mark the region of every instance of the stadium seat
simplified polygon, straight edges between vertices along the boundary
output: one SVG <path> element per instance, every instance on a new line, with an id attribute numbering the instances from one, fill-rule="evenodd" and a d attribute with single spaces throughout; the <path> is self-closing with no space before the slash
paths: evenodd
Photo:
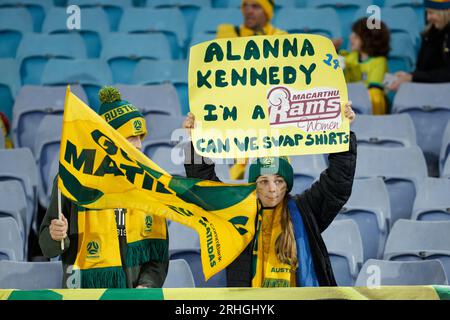
<path id="1" fill-rule="evenodd" d="M 392 33 L 390 43 L 391 49 L 388 58 L 388 69 L 390 73 L 394 73 L 398 71 L 412 72 L 416 63 L 416 54 L 413 41 L 410 36 L 404 33 Z"/>
<path id="2" fill-rule="evenodd" d="M 119 23 L 124 11 L 133 6 L 133 0 L 94 0 L 96 1 L 88 0 L 71 0 L 70 3 L 72 5 L 76 5 L 83 9 L 91 7 L 99 7 L 103 9 L 107 13 L 110 25 L 110 30 L 114 32 L 117 31 Z"/>
<path id="3" fill-rule="evenodd" d="M 385 243 L 388 236 L 391 217 L 389 197 L 385 184 L 381 178 L 370 178 L 366 179 L 355 179 L 353 183 L 353 187 L 351 196 L 336 218 L 338 220 L 350 219 L 356 222 L 360 231 L 363 245 L 364 255 L 364 261 L 373 258 L 377 259 L 382 257 Z"/>
<path id="4" fill-rule="evenodd" d="M 34 147 L 39 180 L 38 187 L 38 191 L 39 203 L 45 208 L 47 208 L 49 199 L 47 197 L 52 186 L 47 183 L 54 181 L 53 180 L 54 176 L 51 177 L 51 173 L 50 169 L 54 159 L 59 156 L 60 144 L 62 128 L 62 115 L 47 115 L 41 121 L 37 131 L 35 149 Z"/>
<path id="5" fill-rule="evenodd" d="M 12 58 L 16 57 L 16 52 L 24 33 L 33 32 L 33 26 L 32 17 L 26 8 L 0 8 L 0 43 L 2 44 L 0 47 L 0 58 Z"/>
<path id="6" fill-rule="evenodd" d="M 450 179 L 434 178 L 425 178 L 419 185 L 417 194 L 414 203 L 412 217 L 413 220 L 430 221 L 441 221 L 450 220 L 450 199 L 449 195 L 450 189 Z"/>
<path id="7" fill-rule="evenodd" d="M 363 145 L 367 145 L 375 147 L 408 147 L 416 145 L 416 136 L 414 124 L 410 116 L 406 114 L 397 114 L 393 115 L 379 115 L 375 116 L 367 115 L 358 115 L 352 125 L 352 130 L 355 132 L 359 146 Z"/>
<path id="8" fill-rule="evenodd" d="M 187 49 L 186 56 L 188 58 L 189 58 L 189 54 L 190 48 L 191 47 L 197 44 L 215 39 L 215 34 L 208 34 L 202 33 L 200 34 L 196 34 L 192 36 L 190 43 Z"/>
<path id="9" fill-rule="evenodd" d="M 2 0 L 0 3 L 0 9 L 9 7 L 10 8 L 21 8 L 25 7 L 31 15 L 33 23 L 33 30 L 31 31 L 37 32 L 41 32 L 41 28 L 45 15 L 47 11 L 53 4 L 53 0 Z"/>
<path id="10" fill-rule="evenodd" d="M 441 261 L 448 279 L 450 274 L 450 221 L 415 221 L 402 219 L 396 222 L 389 235 L 387 240 L 383 260 L 404 261 L 431 260 L 437 259 Z"/>
<path id="11" fill-rule="evenodd" d="M 439 84 L 435 83 L 431 84 L 419 83 L 404 83 L 399 89 L 396 94 L 393 102 L 392 113 L 408 113 L 411 117 L 415 125 L 417 136 L 417 142 L 423 151 L 428 165 L 430 176 L 438 176 L 438 160 L 444 132 L 446 126 L 450 119 L 450 83 L 445 83 Z"/>
<path id="12" fill-rule="evenodd" d="M 161 140 L 159 141 L 150 141 L 145 141 L 142 147 L 142 151 L 154 162 L 164 170 L 170 174 L 170 175 L 185 176 L 184 161 L 184 153 L 182 148 L 178 145 L 174 146 L 168 141 Z"/>
<path id="13" fill-rule="evenodd" d="M 0 69 L 2 73 L 0 77 L 0 112 L 3 112 L 10 122 L 12 122 L 14 100 L 19 90 L 21 83 L 19 71 L 19 68 L 14 59 L 0 59 Z"/>
<path id="14" fill-rule="evenodd" d="M 98 92 L 102 86 L 108 85 L 113 82 L 111 73 L 106 62 L 95 59 L 79 59 L 75 60 L 57 59 L 52 59 L 46 64 L 42 77 L 42 85 L 59 85 L 78 84 L 82 86 L 87 95 L 89 101 L 89 105 L 93 110 L 97 111 L 100 105 L 100 102 L 98 98 Z"/>
<path id="15" fill-rule="evenodd" d="M 4 149 L 5 147 L 5 137 L 4 135 L 0 135 L 0 149 Z"/>
<path id="16" fill-rule="evenodd" d="M 206 282 L 203 274 L 200 254 L 200 250 L 198 234 L 195 230 L 173 221 L 169 226 L 169 235 L 170 239 L 169 246 L 169 255 L 171 260 L 176 259 L 183 259 L 187 261 L 192 271 L 196 287 L 226 287 L 226 271 L 223 270 L 208 280 Z"/>
<path id="17" fill-rule="evenodd" d="M 441 173 L 442 173 L 445 162 L 449 157 L 450 151 L 450 121 L 449 121 L 444 131 L 442 141 L 440 152 L 439 163 L 439 169 Z"/>
<path id="18" fill-rule="evenodd" d="M 389 148 L 360 146 L 358 149 L 358 159 L 356 169 L 355 177 L 359 178 L 376 177 L 382 177 L 386 185 L 389 194 L 391 210 L 391 225 L 401 218 L 408 219 L 411 217 L 413 201 L 417 193 L 417 187 L 427 175 L 425 160 L 421 150 L 416 146 L 405 148 Z"/>
<path id="19" fill-rule="evenodd" d="M 26 148 L 18 148 L 12 149 L 0 150 L 0 163 L 2 164 L 0 167 L 0 180 L 4 181 L 7 180 L 15 180 L 20 182 L 26 195 L 27 205 L 27 221 L 33 221 L 33 219 L 37 210 L 37 185 L 38 181 L 36 165 L 32 154 L 30 150 Z"/>
<path id="20" fill-rule="evenodd" d="M 181 107 L 181 114 L 186 115 L 189 110 L 188 83 L 188 61 L 184 60 L 165 60 L 157 61 L 143 60 L 137 64 L 133 77 L 133 83 L 146 85 L 151 84 L 159 84 L 168 82 L 173 84 L 176 88 Z"/>
<path id="21" fill-rule="evenodd" d="M 17 95 L 13 110 L 12 138 L 16 147 L 27 147 L 34 151 L 35 140 L 37 129 L 42 118 L 47 114 L 62 114 L 64 110 L 64 104 L 66 92 L 66 86 L 56 86 L 52 87 L 36 86 L 27 85 L 22 87 Z M 88 102 L 86 94 L 81 86 L 77 85 L 71 85 L 71 91 L 87 104 Z"/>
<path id="22" fill-rule="evenodd" d="M 145 116 L 148 130 L 148 134 L 146 139 L 151 140 L 171 140 L 172 134 L 176 134 L 175 130 L 182 130 L 182 124 L 185 118 L 180 116 L 176 116 L 156 113 L 152 114 L 150 113 Z M 174 135 L 174 140 L 180 138 L 176 135 Z"/>
<path id="23" fill-rule="evenodd" d="M 41 84 L 41 77 L 45 66 L 48 60 L 53 58 L 72 59 L 81 59 L 86 58 L 86 50 L 84 42 L 81 36 L 75 33 L 69 34 L 25 34 L 17 50 L 17 59 L 20 66 L 20 69 L 22 84 Z"/>
<path id="24" fill-rule="evenodd" d="M 166 36 L 171 49 L 171 56 L 173 59 L 177 59 L 181 58 L 180 54 L 186 45 L 187 37 L 187 33 L 186 26 L 182 12 L 177 8 L 158 9 L 144 8 L 133 8 L 125 11 L 120 22 L 118 31 L 124 33 L 161 33 Z"/>
<path id="25" fill-rule="evenodd" d="M 24 241 L 18 226 L 16 220 L 10 217 L 0 217 L 0 251 L 8 255 L 9 260 L 20 261 L 24 261 Z M 3 275 L 0 271 L 0 277 Z M 9 249 L 8 252 L 4 249 Z M 0 261 L 1 264 L 4 261 Z M 0 288 L 3 288 L 0 284 Z"/>
<path id="26" fill-rule="evenodd" d="M 130 102 L 138 108 L 140 109 L 144 116 L 154 114 L 158 114 L 171 115 L 176 117 L 181 116 L 181 109 L 175 87 L 171 84 L 164 83 L 166 84 L 146 85 L 148 86 L 140 85 L 117 85 L 116 87 L 121 93 L 122 98 Z"/>
<path id="27" fill-rule="evenodd" d="M 15 180 L 0 181 L 0 217 L 9 217 L 13 218 L 16 222 L 21 235 L 22 239 L 21 243 L 27 244 L 27 241 L 30 229 L 31 223 L 31 216 L 27 216 L 27 202 L 24 190 L 20 182 Z M 25 252 L 25 248 L 23 246 L 21 251 Z M 4 247 L 1 243 L 0 247 Z"/>
<path id="28" fill-rule="evenodd" d="M 169 266 L 167 276 L 163 285 L 163 288 L 191 288 L 195 287 L 195 282 L 190 268 L 188 264 L 185 260 L 181 259 L 169 260 Z"/>
<path id="29" fill-rule="evenodd" d="M 425 22 L 425 10 L 423 0 L 384 0 L 384 7 L 391 7 L 395 8 L 408 7 L 412 8 L 415 12 L 417 16 L 419 24 L 423 27 Z"/>
<path id="30" fill-rule="evenodd" d="M 403 33 L 409 35 L 414 44 L 414 46 L 417 50 L 419 48 L 420 40 L 420 33 L 422 29 L 423 23 L 419 22 L 415 13 L 413 9 L 407 7 L 395 8 L 390 8 L 384 7 L 381 11 L 381 19 L 388 27 L 391 33 L 391 35 L 395 33 Z M 372 15 L 372 12 L 366 13 L 366 7 L 363 7 L 356 12 L 354 18 L 354 22 L 360 18 L 365 17 Z"/>
<path id="31" fill-rule="evenodd" d="M 359 273 L 361 267 L 363 263 L 363 247 L 360 232 L 356 223 L 351 220 L 336 220 L 321 234 L 326 245 L 330 258 L 335 278 L 338 286 L 353 286 Z"/>
<path id="32" fill-rule="evenodd" d="M 171 53 L 169 44 L 167 38 L 162 34 L 127 34 L 120 33 L 106 35 L 103 39 L 103 50 L 101 55 L 103 60 L 107 62 L 111 69 L 114 83 L 128 84 L 132 83 L 132 76 L 137 63 L 141 60 L 146 59 L 171 59 Z"/>
<path id="33" fill-rule="evenodd" d="M 101 50 L 101 35 L 110 32 L 110 27 L 107 15 L 101 8 L 82 8 L 82 22 L 80 30 L 68 30 L 67 23 L 68 15 L 65 8 L 56 8 L 56 7 L 49 10 L 43 25 L 43 32 L 56 34 L 57 33 L 79 33 L 83 38 L 87 51 L 88 58 L 95 58 L 99 57 Z"/>
<path id="34" fill-rule="evenodd" d="M 0 261 L 7 260 L 15 261 L 16 259 L 15 253 L 14 250 L 8 248 L 4 248 L 0 247 Z"/>
<path id="35" fill-rule="evenodd" d="M 58 289 L 62 287 L 63 271 L 61 261 L 49 262 L 26 262 L 4 261 L 0 261 L 0 288 L 4 288 L 26 290 L 53 289 Z"/>
<path id="36" fill-rule="evenodd" d="M 366 10 L 367 7 L 372 4 L 372 0 L 347 0 L 343 1 L 339 0 L 306 0 L 306 8 L 327 8 L 335 10 L 338 15 L 340 22 L 340 30 L 339 30 L 343 37 L 343 44 L 342 48 L 346 48 L 347 46 L 348 37 L 351 32 L 351 26 L 354 21 L 355 23 L 354 16 L 356 11 L 360 8 Z"/>
<path id="37" fill-rule="evenodd" d="M 311 187 L 312 183 L 319 178 L 320 174 L 327 168 L 327 165 L 324 157 L 321 153 L 316 155 L 311 155 L 293 156 L 289 158 L 292 167 L 294 172 L 294 183 L 292 191 L 293 194 L 300 194 L 305 190 Z"/>
<path id="38" fill-rule="evenodd" d="M 370 259 L 363 266 L 356 281 L 355 286 L 364 287 L 389 286 L 411 286 L 440 285 L 448 285 L 448 281 L 445 272 L 441 262 L 437 260 L 421 261 L 390 261 Z"/>
<path id="39" fill-rule="evenodd" d="M 216 34 L 217 29 L 218 25 L 223 24 L 227 24 L 240 25 L 243 23 L 243 19 L 241 10 L 237 8 L 227 8 L 223 9 L 211 8 L 202 8 L 198 13 L 193 27 L 192 34 L 200 34 L 204 33 L 211 34 Z"/>
<path id="40" fill-rule="evenodd" d="M 191 34 L 194 22 L 199 10 L 202 8 L 209 7 L 211 6 L 210 0 L 153 0 L 147 2 L 146 6 L 156 8 L 179 8 L 183 14 L 187 27 L 187 34 L 189 35 Z"/>
<path id="41" fill-rule="evenodd" d="M 347 83 L 348 94 L 349 100 L 352 101 L 352 108 L 356 114 L 372 114 L 372 106 L 368 90 L 366 86 L 363 82 L 357 82 L 353 83 Z"/>
<path id="42" fill-rule="evenodd" d="M 444 165 L 441 175 L 441 177 L 446 178 L 450 178 L 450 157 L 447 157 L 447 159 Z"/>
<path id="43" fill-rule="evenodd" d="M 280 10 L 274 18 L 274 25 L 281 29 L 286 31 L 289 33 L 306 33 L 319 34 L 331 38 L 341 38 L 341 27 L 338 15 L 333 9 L 329 8 L 318 9 L 314 8 L 301 9 L 291 8 L 285 8 Z"/>

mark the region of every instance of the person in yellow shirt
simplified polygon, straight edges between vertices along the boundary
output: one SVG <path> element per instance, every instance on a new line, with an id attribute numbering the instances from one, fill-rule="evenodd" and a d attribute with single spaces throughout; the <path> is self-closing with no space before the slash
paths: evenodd
<path id="1" fill-rule="evenodd" d="M 390 48 L 390 34 L 386 25 L 380 20 L 380 28 L 370 29 L 367 24 L 367 18 L 362 18 L 355 22 L 352 27 L 352 32 L 350 36 L 351 52 L 339 51 L 340 55 L 344 56 L 345 67 L 344 74 L 347 82 L 356 82 L 363 81 L 367 86 L 372 105 L 373 114 L 378 115 L 386 114 L 387 110 L 386 98 L 384 92 L 383 79 L 388 70 L 387 58 Z"/>
<path id="2" fill-rule="evenodd" d="M 229 24 L 222 24 L 218 26 L 216 37 L 219 38 L 225 38 L 242 37 L 260 35 L 278 35 L 287 34 L 287 32 L 276 28 L 270 23 L 273 17 L 274 11 L 274 0 L 243 0 L 241 8 L 243 13 L 244 23 L 240 26 Z"/>
<path id="3" fill-rule="evenodd" d="M 2 135 L 2 137 L 0 137 L 0 139 L 4 139 L 4 147 L 7 149 L 12 149 L 13 147 L 12 141 L 9 135 L 10 127 L 10 125 L 7 117 L 1 112 L 0 113 L 0 135 Z"/>

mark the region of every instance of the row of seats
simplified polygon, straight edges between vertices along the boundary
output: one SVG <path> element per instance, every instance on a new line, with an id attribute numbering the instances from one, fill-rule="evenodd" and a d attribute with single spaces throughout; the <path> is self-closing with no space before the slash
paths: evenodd
<path id="1" fill-rule="evenodd" d="M 161 43 L 160 50 L 173 59 L 183 58 L 187 56 L 189 47 L 199 42 L 214 36 L 218 25 L 222 23 L 229 23 L 239 25 L 243 23 L 242 12 L 236 8 L 219 9 L 203 8 L 197 14 L 191 31 L 187 26 L 181 9 L 176 8 L 160 9 L 134 8 L 125 10 L 117 30 L 113 30 L 109 27 L 107 14 L 101 8 L 86 8 L 81 11 L 82 22 L 79 30 L 68 27 L 68 15 L 65 8 L 53 8 L 48 11 L 42 27 L 42 34 L 48 34 L 75 33 L 80 35 L 87 48 L 83 51 L 91 58 L 96 58 L 104 55 L 111 49 L 107 38 L 110 33 L 141 34 L 159 34 L 167 39 Z M 280 10 L 275 17 L 273 22 L 275 26 L 291 33 L 308 33 L 321 34 L 330 38 L 338 38 L 343 37 L 346 41 L 351 31 L 351 26 L 353 22 L 362 17 L 371 15 L 367 11 L 367 6 L 362 5 L 357 7 L 352 7 L 352 15 L 343 20 L 336 9 L 330 7 L 298 9 L 289 8 Z M 25 41 L 21 40 L 25 34 L 33 34 L 32 19 L 27 10 L 23 8 L 0 8 L 0 30 L 2 34 L 0 38 L 5 45 L 0 51 L 0 57 L 22 57 Z M 404 35 L 406 39 L 400 38 L 407 46 L 403 48 L 404 56 L 411 53 L 414 58 L 420 43 L 420 32 L 424 26 L 423 19 L 418 19 L 412 8 L 383 8 L 381 12 L 381 18 L 389 27 L 393 35 Z M 399 47 L 395 48 L 396 41 L 392 41 L 394 53 L 398 54 L 402 52 Z M 123 47 L 119 44 L 115 43 L 115 47 Z"/>

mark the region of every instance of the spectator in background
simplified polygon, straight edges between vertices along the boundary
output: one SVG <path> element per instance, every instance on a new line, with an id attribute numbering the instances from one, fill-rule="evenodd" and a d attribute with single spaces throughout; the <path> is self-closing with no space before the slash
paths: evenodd
<path id="1" fill-rule="evenodd" d="M 5 148 L 9 149 L 13 148 L 12 142 L 9 135 L 10 128 L 10 124 L 7 117 L 1 112 L 0 113 L 0 135 L 3 135 L 3 138 L 5 142 Z"/>
<path id="2" fill-rule="evenodd" d="M 40 228 L 39 237 L 39 243 L 43 253 L 46 257 L 51 258 L 61 255 L 64 270 L 63 287 L 71 286 L 85 288 L 135 288 L 162 287 L 168 271 L 168 238 L 166 221 L 163 217 L 154 216 L 138 210 L 120 209 L 91 210 L 80 207 L 61 194 L 61 202 L 62 218 L 59 220 L 57 180 L 55 178 L 50 203 Z M 122 99 L 117 89 L 110 87 L 103 87 L 99 93 L 99 97 L 102 102 L 99 113 L 104 119 L 136 148 L 141 150 L 141 142 L 147 133 L 146 129 L 145 120 L 140 112 L 128 102 Z M 70 269 L 75 263 L 81 271 L 78 283 L 71 283 L 75 271 Z M 61 249 L 61 241 L 65 242 Z"/>
<path id="3" fill-rule="evenodd" d="M 240 26 L 228 24 L 222 24 L 218 26 L 216 37 L 219 38 L 225 38 L 240 37 L 260 35 L 278 35 L 287 34 L 287 32 L 276 28 L 270 23 L 273 17 L 274 11 L 274 0 L 243 0 L 241 7 L 244 19 L 244 24 Z"/>
<path id="4" fill-rule="evenodd" d="M 442 82 L 450 82 L 450 0 L 425 0 L 425 4 L 428 24 L 422 34 L 422 42 L 418 57 L 416 68 L 412 73 L 400 72 L 396 73 L 396 80 L 391 84 L 390 89 L 396 91 L 402 83 L 409 82 L 437 83 Z"/>
<path id="5" fill-rule="evenodd" d="M 367 25 L 367 18 L 362 18 L 355 22 L 352 27 L 352 32 L 350 36 L 350 42 L 351 50 L 349 53 L 341 50 L 340 55 L 344 56 L 344 74 L 347 82 L 355 82 L 364 81 L 369 91 L 373 114 L 378 115 L 386 114 L 386 109 L 387 105 L 384 91 L 383 80 L 385 75 L 388 70 L 387 58 L 390 48 L 390 33 L 386 25 L 380 20 L 380 29 L 369 29 Z"/>

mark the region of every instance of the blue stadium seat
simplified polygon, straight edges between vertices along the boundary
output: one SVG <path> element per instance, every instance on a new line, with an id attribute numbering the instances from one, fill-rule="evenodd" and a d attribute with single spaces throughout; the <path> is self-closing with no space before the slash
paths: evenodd
<path id="1" fill-rule="evenodd" d="M 159 114 L 175 116 L 181 116 L 181 109 L 175 87 L 171 84 L 165 83 L 166 84 L 146 85 L 118 85 L 116 86 L 121 93 L 121 95 L 125 100 L 129 101 L 138 108 L 140 109 L 144 116 L 150 115 L 150 122 L 151 120 L 151 114 Z M 140 64 L 145 64 L 143 60 Z M 147 70 L 148 74 L 152 71 Z"/>
<path id="2" fill-rule="evenodd" d="M 355 132 L 359 146 L 363 145 L 367 145 L 375 147 L 408 147 L 416 145 L 416 134 L 414 124 L 410 116 L 406 114 L 396 114 L 392 115 L 378 115 L 374 116 L 368 115 L 359 115 L 352 124 L 352 130 Z"/>
<path id="3" fill-rule="evenodd" d="M 363 244 L 364 254 L 364 260 L 372 258 L 381 258 L 383 253 L 384 247 L 389 231 L 391 216 L 389 200 L 389 196 L 385 184 L 381 178 L 370 178 L 366 179 L 355 179 L 353 184 L 352 195 L 336 218 L 338 220 L 350 219 L 356 222 L 360 230 Z"/>
<path id="4" fill-rule="evenodd" d="M 15 180 L 8 180 L 4 181 L 0 181 L 0 217 L 9 217 L 13 218 L 16 222 L 21 235 L 22 239 L 21 243 L 27 244 L 27 242 L 31 224 L 31 216 L 27 216 L 27 202 L 24 190 L 20 182 Z M 23 246 L 21 251 L 26 252 L 25 248 Z M 4 246 L 0 244 L 0 247 Z"/>
<path id="5" fill-rule="evenodd" d="M 226 287 L 226 271 L 223 270 L 208 280 L 206 282 L 203 274 L 200 253 L 199 237 L 195 230 L 173 221 L 169 226 L 169 235 L 170 239 L 169 246 L 169 253 L 170 259 L 182 259 L 186 260 L 190 267 L 193 274 L 196 287 Z"/>
<path id="6" fill-rule="evenodd" d="M 0 287 L 5 288 L 25 290 L 54 289 L 58 289 L 62 287 L 63 271 L 61 261 L 47 262 L 24 262 L 4 261 L 0 261 Z"/>
<path id="7" fill-rule="evenodd" d="M 0 135 L 0 149 L 4 149 L 5 147 L 5 137 L 4 135 Z"/>
<path id="8" fill-rule="evenodd" d="M 168 82 L 173 84 L 177 91 L 181 107 L 181 114 L 186 115 L 189 110 L 188 83 L 188 61 L 184 60 L 164 60 L 158 61 L 142 60 L 137 65 L 133 77 L 133 82 L 137 84 L 142 84 L 146 85 L 151 84 L 159 84 Z"/>
<path id="9" fill-rule="evenodd" d="M 383 258 L 384 260 L 403 261 L 432 260 L 440 260 L 446 273 L 448 279 L 450 275 L 450 221 L 416 221 L 401 219 L 395 223 L 388 237 Z"/>
<path id="10" fill-rule="evenodd" d="M 80 84 L 86 93 L 89 101 L 89 105 L 93 110 L 97 111 L 100 105 L 98 97 L 98 92 L 102 86 L 111 84 L 113 82 L 111 72 L 106 62 L 96 59 L 79 59 L 75 60 L 57 59 L 52 59 L 46 64 L 42 77 L 42 85 L 55 85 Z"/>
<path id="11" fill-rule="evenodd" d="M 334 275 L 338 286 L 353 286 L 355 282 L 363 263 L 363 247 L 360 232 L 356 223 L 351 220 L 336 220 L 321 234 L 326 245 L 330 258 Z"/>
<path id="12" fill-rule="evenodd" d="M 341 26 L 338 15 L 334 9 L 328 8 L 319 9 L 313 8 L 300 9 L 294 8 L 285 8 L 280 10 L 278 14 L 274 18 L 274 24 L 276 27 L 291 33 L 306 33 L 319 34 L 331 38 L 341 38 Z"/>
<path id="13" fill-rule="evenodd" d="M 25 34 L 22 39 L 17 51 L 17 58 L 20 65 L 22 84 L 41 84 L 41 78 L 43 70 L 48 60 L 52 58 L 60 58 L 69 59 L 86 58 L 86 49 L 82 37 L 78 34 L 73 33 L 71 34 L 54 34 L 50 35 L 44 34 Z"/>
<path id="14" fill-rule="evenodd" d="M 4 248 L 0 247 L 0 261 L 7 260 L 12 260 L 12 261 L 16 260 L 16 258 L 14 250 L 8 248 Z"/>
<path id="15" fill-rule="evenodd" d="M 21 83 L 20 79 L 19 68 L 14 59 L 0 59 L 0 68 L 1 72 L 0 81 L 0 112 L 3 112 L 8 119 L 12 122 L 13 117 L 13 108 L 14 100 L 19 90 Z"/>
<path id="16" fill-rule="evenodd" d="M 290 157 L 290 163 L 293 168 L 294 172 L 294 183 L 292 191 L 293 194 L 300 194 L 305 190 L 311 187 L 312 183 L 319 178 L 320 174 L 327 168 L 327 165 L 324 157 L 321 153 L 317 155 L 310 155 L 294 156 Z"/>
<path id="17" fill-rule="evenodd" d="M 427 175 L 426 164 L 421 150 L 416 146 L 401 148 L 389 148 L 360 146 L 358 149 L 358 159 L 356 169 L 355 177 L 359 178 L 376 177 L 382 177 L 386 185 L 389 194 L 391 210 L 391 225 L 401 218 L 408 219 L 411 217 L 413 201 L 417 193 L 417 187 Z"/>
<path id="18" fill-rule="evenodd" d="M 445 162 L 449 157 L 450 151 L 450 121 L 449 121 L 444 131 L 442 141 L 440 152 L 439 163 L 439 169 L 441 173 L 442 173 Z"/>
<path id="19" fill-rule="evenodd" d="M 171 140 L 172 134 L 175 133 L 175 130 L 182 130 L 182 124 L 185 118 L 185 117 L 169 115 L 154 113 L 156 114 L 146 114 L 146 120 L 148 131 L 148 135 L 145 139 L 152 140 L 160 140 L 162 139 L 167 140 Z M 179 137 L 174 136 L 174 140 Z"/>
<path id="20" fill-rule="evenodd" d="M 0 150 L 0 163 L 2 164 L 0 167 L 0 180 L 4 181 L 9 180 L 15 180 L 20 182 L 26 195 L 27 205 L 27 221 L 33 221 L 33 219 L 37 210 L 37 185 L 38 181 L 36 165 L 32 154 L 30 150 L 26 148 L 17 148 L 15 149 L 10 149 Z"/>
<path id="21" fill-rule="evenodd" d="M 39 180 L 38 189 L 39 202 L 44 208 L 48 207 L 49 200 L 47 196 L 52 185 L 48 183 L 53 181 L 54 176 L 51 176 L 50 168 L 54 159 L 59 156 L 62 127 L 62 115 L 48 115 L 43 118 L 38 127 L 36 138 L 35 149 L 34 147 Z"/>
<path id="22" fill-rule="evenodd" d="M 190 268 L 188 264 L 185 260 L 181 259 L 169 260 L 169 266 L 167 276 L 163 285 L 163 288 L 191 288 L 195 287 L 195 282 Z"/>
<path id="23" fill-rule="evenodd" d="M 16 220 L 10 217 L 0 217 L 0 251 L 6 253 L 7 253 L 9 260 L 19 261 L 23 261 L 24 257 L 24 241 L 19 229 L 19 227 Z M 8 252 L 3 249 L 9 249 Z M 0 265 L 1 263 L 4 261 L 0 261 Z M 3 275 L 0 273 L 0 277 Z M 3 288 L 0 284 L 0 288 Z"/>
<path id="24" fill-rule="evenodd" d="M 129 8 L 133 7 L 133 0 L 94 0 L 96 1 L 88 0 L 71 0 L 70 3 L 72 5 L 78 5 L 82 9 L 92 7 L 99 7 L 103 9 L 107 13 L 110 25 L 110 30 L 114 32 L 117 31 L 119 23 L 124 11 Z"/>
<path id="25" fill-rule="evenodd" d="M 441 177 L 446 178 L 450 178 L 450 157 L 447 157 L 447 159 L 444 165 L 441 175 Z"/>
<path id="26" fill-rule="evenodd" d="M 55 87 L 33 86 L 26 85 L 22 87 L 17 95 L 13 110 L 12 138 L 16 147 L 27 147 L 34 151 L 35 140 L 37 129 L 42 118 L 47 114 L 62 114 L 64 110 L 64 105 L 66 90 L 66 86 Z M 77 85 L 73 85 L 70 90 L 85 102 L 88 103 L 86 94 L 81 86 Z"/>
<path id="27" fill-rule="evenodd" d="M 79 33 L 83 38 L 87 51 L 88 58 L 95 58 L 99 57 L 101 50 L 101 35 L 110 32 L 110 27 L 106 13 L 101 8 L 83 8 L 82 11 L 81 30 L 69 30 L 67 27 L 67 23 L 68 15 L 65 8 L 56 8 L 56 7 L 49 10 L 43 25 L 42 31 L 49 34 L 64 33 Z"/>
<path id="28" fill-rule="evenodd" d="M 209 7 L 211 6 L 210 0 L 152 0 L 146 4 L 147 7 L 160 8 L 176 8 L 180 9 L 184 17 L 186 23 L 187 29 L 187 34 L 189 35 L 191 34 L 194 22 L 199 10 L 202 8 Z"/>
<path id="29" fill-rule="evenodd" d="M 347 85 L 349 101 L 352 101 L 352 107 L 356 114 L 372 114 L 372 107 L 368 90 L 364 82 L 355 82 L 353 83 L 348 83 Z"/>
<path id="30" fill-rule="evenodd" d="M 215 39 L 215 34 L 210 34 L 203 33 L 199 34 L 196 34 L 192 36 L 189 46 L 187 49 L 187 55 L 186 53 L 187 58 L 189 57 L 189 53 L 190 47 L 191 47 L 197 44 Z"/>
<path id="31" fill-rule="evenodd" d="M 186 45 L 187 35 L 186 25 L 181 11 L 177 8 L 160 9 L 142 8 L 133 8 L 125 11 L 119 25 L 119 32 L 128 33 L 161 33 L 165 35 L 170 45 L 172 58 L 175 59 L 181 58 L 180 54 Z"/>
<path id="32" fill-rule="evenodd" d="M 418 49 L 420 45 L 420 33 L 422 29 L 423 24 L 419 22 L 415 13 L 413 9 L 407 7 L 397 8 L 388 8 L 384 7 L 381 11 L 381 19 L 388 27 L 391 33 L 391 35 L 395 33 L 403 33 L 409 35 L 414 44 L 415 49 Z M 360 9 L 356 12 L 354 18 L 354 22 L 360 18 L 369 16 L 373 13 L 367 13 L 365 7 Z"/>
<path id="33" fill-rule="evenodd" d="M 413 71 L 414 67 L 416 63 L 416 54 L 413 41 L 409 35 L 402 33 L 392 33 L 390 43 L 391 49 L 388 58 L 388 69 L 390 73 L 394 73 L 398 71 L 402 71 L 409 72 Z"/>
<path id="34" fill-rule="evenodd" d="M 441 221 L 450 220 L 450 200 L 449 196 L 450 186 L 450 179 L 430 178 L 425 178 L 419 186 L 417 194 L 414 203 L 412 217 L 413 220 L 430 221 Z"/>
<path id="35" fill-rule="evenodd" d="M 53 6 L 53 0 L 2 0 L 0 4 L 0 8 L 10 7 L 14 7 L 19 8 L 24 7 L 28 10 L 32 17 L 33 23 L 33 32 L 41 32 L 42 23 L 47 12 L 49 8 Z"/>
<path id="36" fill-rule="evenodd" d="M 202 8 L 198 13 L 198 14 L 193 27 L 192 34 L 200 34 L 202 33 L 215 34 L 217 30 L 218 25 L 223 24 L 227 24 L 240 25 L 243 23 L 243 19 L 241 10 L 237 8 L 228 8 L 224 9 L 210 8 Z"/>
<path id="37" fill-rule="evenodd" d="M 149 140 L 143 143 L 142 151 L 154 162 L 160 167 L 171 175 L 185 176 L 184 161 L 184 154 L 183 149 L 179 146 L 174 146 L 168 141 L 163 140 L 157 141 L 153 141 Z"/>
<path id="38" fill-rule="evenodd" d="M 437 260 L 421 261 L 391 261 L 371 259 L 364 264 L 356 281 L 355 286 L 364 287 L 391 286 L 408 286 L 443 285 L 448 285 L 448 281 L 443 267 L 441 262 Z"/>
<path id="39" fill-rule="evenodd" d="M 26 8 L 0 8 L 0 43 L 2 44 L 0 47 L 0 58 L 7 57 L 12 58 L 16 57 L 16 52 L 24 33 L 33 32 L 33 26 L 32 17 Z"/>
<path id="40" fill-rule="evenodd" d="M 428 165 L 430 176 L 438 176 L 439 157 L 444 131 L 450 119 L 450 83 L 433 84 L 417 83 L 404 83 L 399 89 L 396 94 L 393 102 L 392 113 L 407 113 L 411 116 L 416 128 L 417 138 L 417 142 L 423 151 Z"/>
<path id="41" fill-rule="evenodd" d="M 415 12 L 417 16 L 419 23 L 423 26 L 425 23 L 426 17 L 425 19 L 425 14 L 424 1 L 422 0 L 384 0 L 384 7 L 391 7 L 395 8 L 408 7 L 412 8 Z"/>
<path id="42" fill-rule="evenodd" d="M 103 60 L 107 62 L 111 69 L 113 78 L 115 83 L 128 84 L 132 83 L 132 76 L 137 63 L 141 60 L 148 59 L 171 59 L 171 53 L 169 44 L 167 38 L 162 34 L 107 34 L 103 39 L 103 50 L 101 55 Z"/>
<path id="43" fill-rule="evenodd" d="M 343 37 L 343 43 L 342 48 L 346 48 L 347 46 L 348 37 L 351 32 L 351 26 L 355 21 L 354 17 L 355 13 L 359 10 L 366 10 L 367 7 L 372 4 L 372 0 L 347 0 L 343 1 L 337 0 L 307 0 L 306 7 L 309 8 L 330 8 L 337 11 L 336 12 L 338 15 L 340 22 L 340 30 Z"/>

